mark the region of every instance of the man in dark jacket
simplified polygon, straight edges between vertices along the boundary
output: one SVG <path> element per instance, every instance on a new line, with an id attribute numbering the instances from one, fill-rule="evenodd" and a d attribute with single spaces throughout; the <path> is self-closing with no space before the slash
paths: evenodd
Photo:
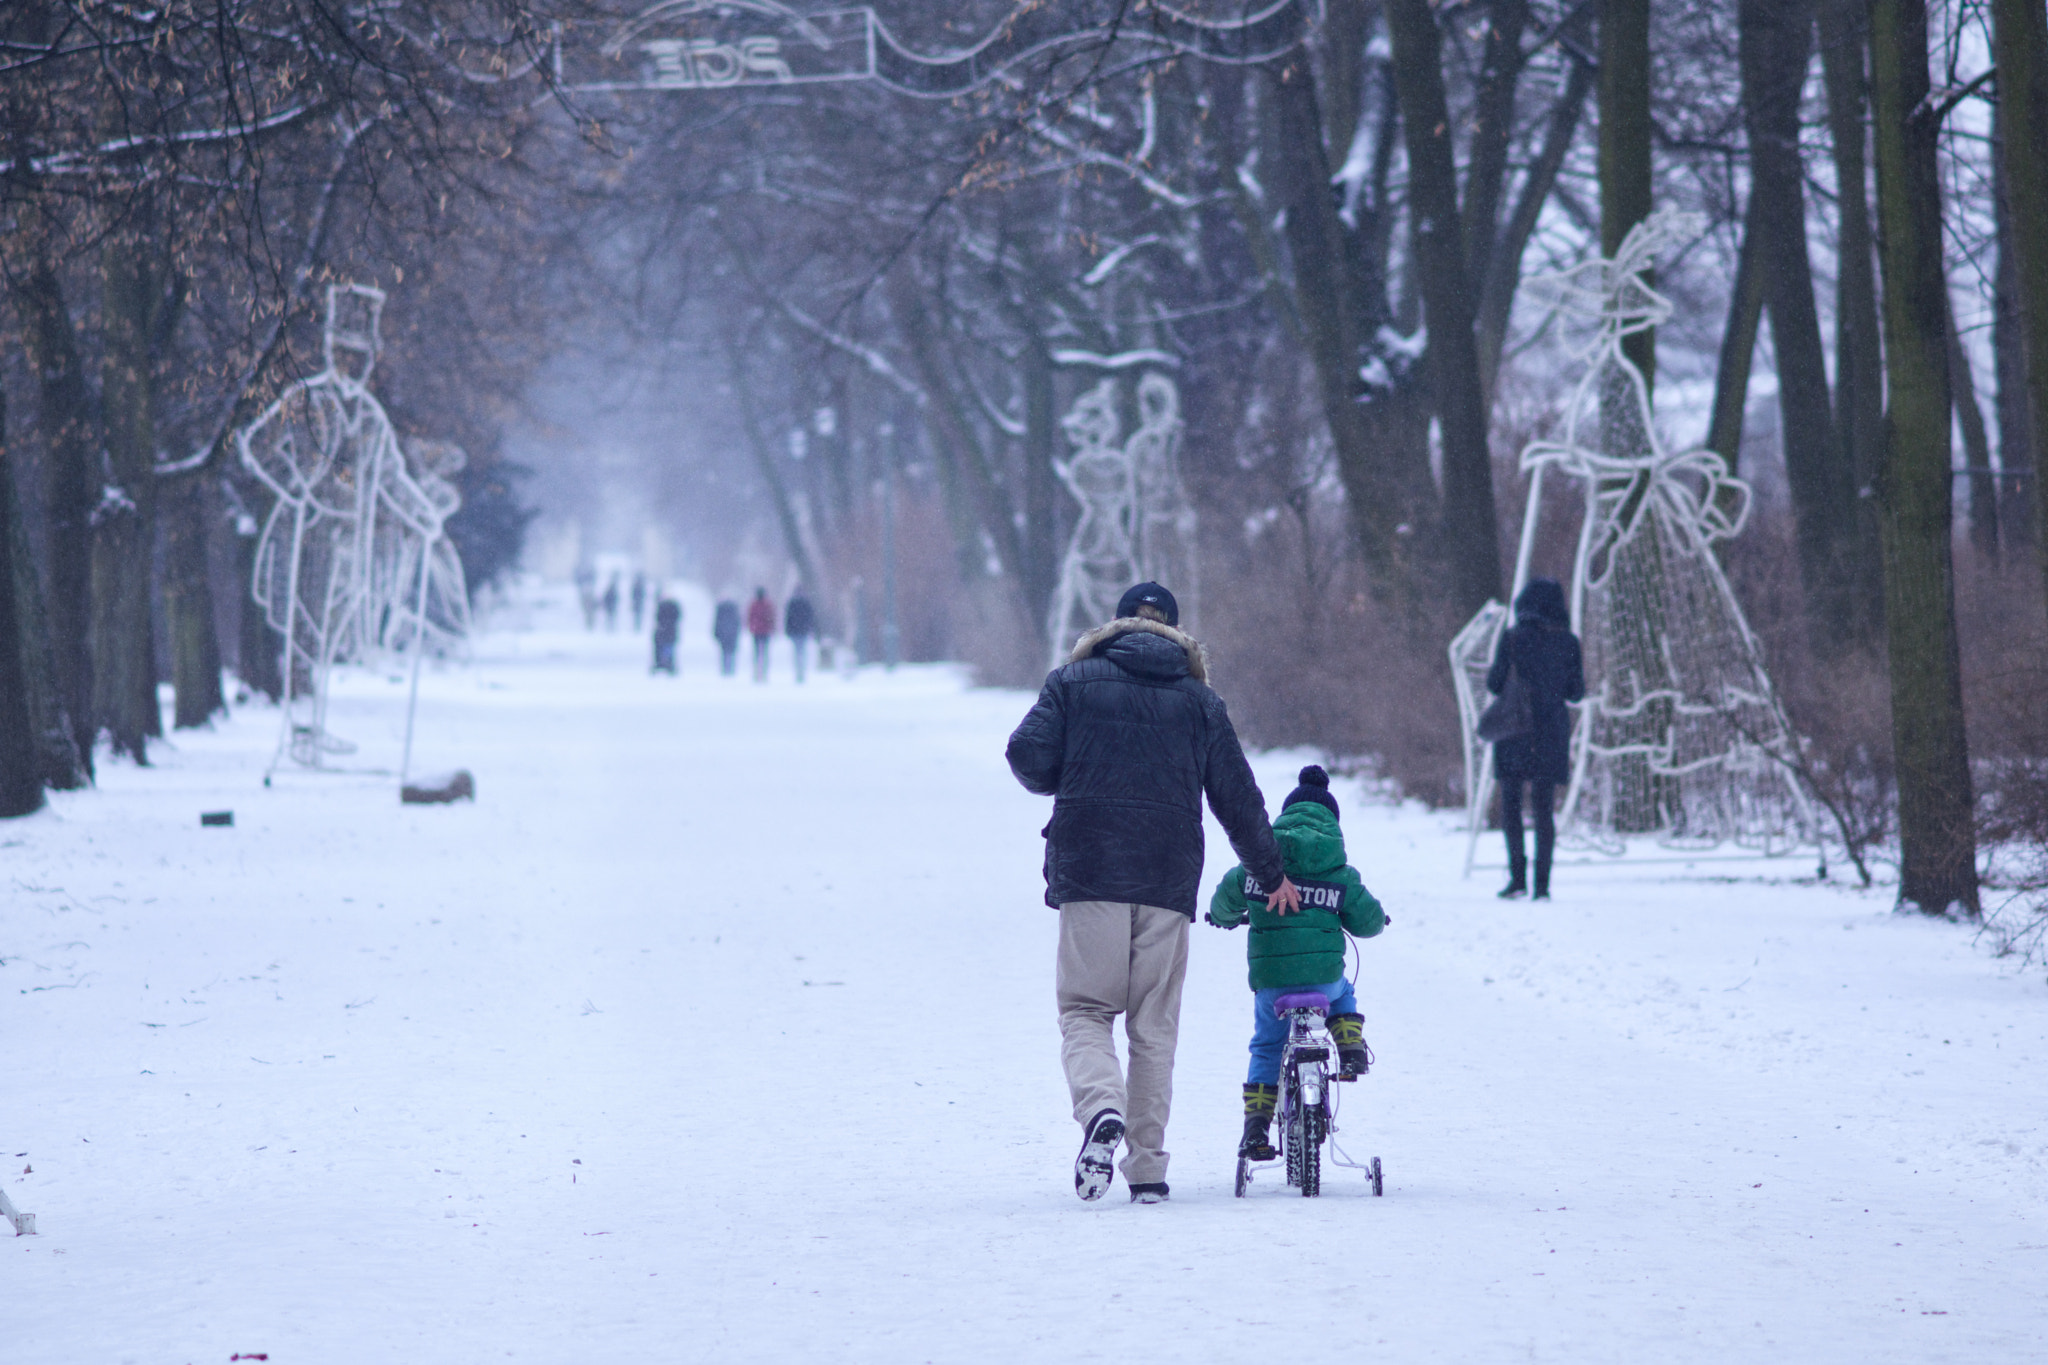
<path id="1" fill-rule="evenodd" d="M 721 675 L 732 676 L 735 672 L 738 643 L 742 632 L 740 607 L 736 601 L 725 599 L 716 603 L 713 634 L 720 648 Z"/>
<path id="2" fill-rule="evenodd" d="M 1570 618 L 1563 587 L 1555 580 L 1535 577 L 1516 596 L 1514 625 L 1503 634 L 1486 682 L 1491 693 L 1505 693 L 1511 674 L 1519 676 L 1528 698 L 1530 728 L 1495 744 L 1495 771 L 1499 784 L 1503 825 L 1510 865 L 1510 882 L 1499 895 L 1513 900 L 1529 890 L 1523 819 L 1523 791 L 1526 783 L 1537 832 L 1533 899 L 1548 900 L 1554 848 L 1554 803 L 1556 786 L 1569 782 L 1572 720 L 1566 704 L 1582 700 L 1585 690 L 1580 640 L 1570 631 Z"/>
<path id="3" fill-rule="evenodd" d="M 1273 892 L 1268 905 L 1286 914 L 1299 910 L 1298 894 L 1286 876 L 1259 791 L 1221 700 L 1208 686 L 1202 646 L 1178 630 L 1178 605 L 1165 587 L 1143 582 L 1123 595 L 1115 619 L 1081 637 L 1067 663 L 1050 674 L 1035 705 L 1009 739 L 1006 754 L 1013 772 L 1028 791 L 1057 798 L 1045 835 L 1046 903 L 1061 911 L 1057 980 L 1063 1063 L 1084 1141 L 1075 1165 L 1075 1190 L 1084 1199 L 1098 1199 L 1110 1185 L 1115 1150 L 1128 1134 L 1129 1150 L 1121 1166 L 1133 1200 L 1151 1204 L 1165 1198 L 1169 1154 L 1163 1149 L 1188 940 L 1203 871 L 1202 801 L 1205 794 L 1244 866 Z M 1130 1053 L 1128 1078 L 1118 1063 L 1111 1029 L 1121 1012 Z"/>
<path id="4" fill-rule="evenodd" d="M 800 586 L 788 600 L 784 612 L 784 630 L 791 642 L 796 682 L 801 683 L 805 680 L 808 648 L 816 630 L 816 614 L 812 603 Z"/>

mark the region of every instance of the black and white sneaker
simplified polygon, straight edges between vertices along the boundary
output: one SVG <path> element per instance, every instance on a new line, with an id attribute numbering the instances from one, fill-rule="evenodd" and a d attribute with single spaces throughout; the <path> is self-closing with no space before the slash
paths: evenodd
<path id="1" fill-rule="evenodd" d="M 1114 1174 L 1114 1156 L 1126 1130 L 1122 1116 L 1114 1109 L 1105 1109 L 1094 1116 L 1088 1125 L 1084 1141 L 1075 1161 L 1074 1180 L 1077 1195 L 1084 1201 L 1099 1200 L 1110 1187 Z"/>
<path id="2" fill-rule="evenodd" d="M 1155 1204 L 1166 1202 L 1169 1197 L 1169 1187 L 1165 1182 L 1132 1184 L 1129 1188 L 1131 1201 L 1140 1204 Z"/>

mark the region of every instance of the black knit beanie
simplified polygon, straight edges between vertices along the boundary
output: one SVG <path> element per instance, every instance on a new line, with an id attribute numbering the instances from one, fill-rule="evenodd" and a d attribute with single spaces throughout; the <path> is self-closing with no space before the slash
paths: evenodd
<path id="1" fill-rule="evenodd" d="M 1282 810 L 1298 802 L 1309 801 L 1317 802 L 1327 808 L 1333 817 L 1341 818 L 1338 803 L 1329 790 L 1329 777 L 1321 766 L 1312 764 L 1301 769 L 1298 778 L 1299 784 L 1283 801 Z"/>

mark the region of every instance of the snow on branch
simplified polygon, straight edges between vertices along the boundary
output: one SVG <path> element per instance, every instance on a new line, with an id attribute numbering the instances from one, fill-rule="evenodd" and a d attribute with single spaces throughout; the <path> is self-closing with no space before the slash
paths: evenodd
<path id="1" fill-rule="evenodd" d="M 861 360 L 872 373 L 887 380 L 922 406 L 928 402 L 928 395 L 923 387 L 896 368 L 890 360 L 877 349 L 843 334 L 818 321 L 795 304 L 784 299 L 777 302 L 783 311 L 800 326 L 831 345 Z"/>
<path id="2" fill-rule="evenodd" d="M 1050 356 L 1056 364 L 1118 370 L 1145 364 L 1157 364 L 1176 369 L 1182 364 L 1179 357 L 1157 349 L 1141 348 L 1110 355 L 1079 349 L 1065 349 L 1053 351 Z"/>

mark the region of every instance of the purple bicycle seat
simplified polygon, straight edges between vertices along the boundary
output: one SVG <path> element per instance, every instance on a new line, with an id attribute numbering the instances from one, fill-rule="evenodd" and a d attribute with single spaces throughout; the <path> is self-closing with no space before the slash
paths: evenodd
<path id="1" fill-rule="evenodd" d="M 1276 1017 L 1283 1017 L 1292 1009 L 1311 1009 L 1326 1013 L 1329 1003 L 1328 997 L 1319 992 L 1302 992 L 1282 995 L 1273 1002 L 1272 1008 Z"/>

